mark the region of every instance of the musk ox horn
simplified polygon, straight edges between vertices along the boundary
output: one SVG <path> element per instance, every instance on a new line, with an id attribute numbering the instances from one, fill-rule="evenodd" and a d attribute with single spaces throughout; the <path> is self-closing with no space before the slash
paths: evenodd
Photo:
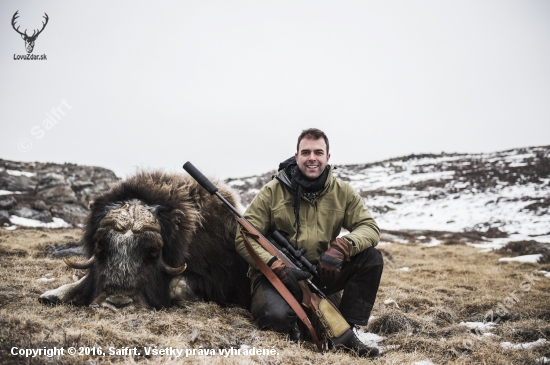
<path id="1" fill-rule="evenodd" d="M 187 263 L 182 266 L 177 268 L 172 267 L 165 263 L 161 252 L 160 259 L 160 263 L 164 272 L 170 275 L 178 275 L 185 271 L 187 267 Z"/>
<path id="2" fill-rule="evenodd" d="M 95 260 L 95 255 L 92 255 L 87 261 L 77 262 L 76 263 L 64 258 L 63 259 L 66 265 L 74 269 L 82 269 L 80 270 L 89 269 L 94 264 Z"/>

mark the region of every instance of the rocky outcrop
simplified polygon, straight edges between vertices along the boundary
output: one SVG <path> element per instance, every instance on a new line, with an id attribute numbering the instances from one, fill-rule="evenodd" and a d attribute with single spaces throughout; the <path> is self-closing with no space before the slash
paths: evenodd
<path id="1" fill-rule="evenodd" d="M 37 162 L 28 163 L 4 160 L 0 159 L 0 226 L 11 225 L 10 217 L 14 216 L 37 220 L 46 223 L 52 222 L 54 218 L 59 218 L 76 226 L 83 224 L 88 213 L 88 206 L 93 197 L 107 190 L 120 179 L 112 171 L 99 167 L 68 164 L 41 163 Z"/>
<path id="2" fill-rule="evenodd" d="M 76 202 L 76 197 L 75 193 L 67 181 L 66 181 L 64 176 L 56 173 L 48 173 L 40 179 L 35 189 L 36 196 L 41 199 L 48 201 L 62 203 L 72 203 Z"/>

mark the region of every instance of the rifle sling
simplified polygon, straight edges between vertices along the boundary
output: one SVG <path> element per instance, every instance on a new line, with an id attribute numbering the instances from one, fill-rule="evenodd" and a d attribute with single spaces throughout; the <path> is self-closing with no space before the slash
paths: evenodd
<path id="1" fill-rule="evenodd" d="M 279 293 L 294 311 L 299 318 L 309 330 L 314 341 L 319 351 L 322 352 L 323 348 L 307 315 L 301 306 L 287 288 L 266 264 L 261 259 L 251 246 L 246 236 L 250 236 L 254 238 L 258 238 L 257 235 L 247 231 L 242 225 L 240 230 L 247 250 L 258 267 Z"/>

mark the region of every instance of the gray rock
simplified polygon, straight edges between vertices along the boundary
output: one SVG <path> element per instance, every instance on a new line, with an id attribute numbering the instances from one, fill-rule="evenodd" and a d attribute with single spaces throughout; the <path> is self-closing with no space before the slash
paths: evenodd
<path id="1" fill-rule="evenodd" d="M 16 216 L 29 219 L 33 219 L 33 217 L 39 214 L 39 212 L 33 209 L 27 208 L 28 207 L 25 207 L 15 210 L 12 211 L 12 214 Z"/>
<path id="2" fill-rule="evenodd" d="M 3 171 L 0 174 L 0 189 L 12 191 L 28 191 L 34 189 L 36 182 L 35 177 L 28 177 L 23 175 L 21 176 L 17 176 L 9 175 L 7 172 Z"/>
<path id="3" fill-rule="evenodd" d="M 15 210 L 12 211 L 12 214 L 16 216 L 31 219 L 38 220 L 47 223 L 53 222 L 52 214 L 48 211 L 40 211 L 26 207 L 22 207 L 22 208 Z"/>
<path id="4" fill-rule="evenodd" d="M 74 192 L 63 176 L 56 173 L 48 173 L 40 179 L 36 188 L 36 196 L 44 200 L 48 200 L 52 202 L 69 203 L 73 203 L 77 200 Z"/>
<path id="5" fill-rule="evenodd" d="M 56 258 L 73 256 L 78 255 L 84 255 L 84 251 L 83 246 L 77 246 L 75 247 L 68 247 L 54 248 L 52 251 L 52 256 Z"/>
<path id="6" fill-rule="evenodd" d="M 10 226 L 11 224 L 11 222 L 9 218 L 10 216 L 9 212 L 5 210 L 0 210 L 0 226 Z"/>
<path id="7" fill-rule="evenodd" d="M 34 215 L 32 219 L 35 219 L 46 223 L 50 223 L 53 222 L 53 218 L 51 213 L 50 212 L 46 210 L 47 211 L 41 211 L 37 213 L 39 214 Z"/>
<path id="8" fill-rule="evenodd" d="M 14 207 L 18 204 L 17 200 L 12 196 L 2 199 L 0 199 L 0 209 L 10 209 Z"/>
<path id="9" fill-rule="evenodd" d="M 40 210 L 49 210 L 50 207 L 42 200 L 38 200 L 31 202 L 31 206 L 33 209 Z"/>
<path id="10" fill-rule="evenodd" d="M 71 188 L 75 191 L 80 191 L 84 189 L 85 188 L 93 187 L 94 185 L 94 183 L 90 181 L 73 181 L 71 184 Z"/>
<path id="11" fill-rule="evenodd" d="M 11 222 L 9 218 L 10 216 L 9 212 L 5 210 L 0 210 L 0 226 L 10 226 L 11 224 Z"/>
<path id="12" fill-rule="evenodd" d="M 76 204 L 59 204 L 52 206 L 51 211 L 52 215 L 60 218 L 69 223 L 74 225 L 83 224 L 85 221 L 89 211 L 88 209 Z"/>
<path id="13" fill-rule="evenodd" d="M 41 177 L 38 183 L 37 189 L 40 190 L 40 189 L 51 188 L 57 186 L 61 186 L 68 185 L 67 181 L 66 181 L 64 176 L 56 173 L 46 173 L 45 175 Z"/>

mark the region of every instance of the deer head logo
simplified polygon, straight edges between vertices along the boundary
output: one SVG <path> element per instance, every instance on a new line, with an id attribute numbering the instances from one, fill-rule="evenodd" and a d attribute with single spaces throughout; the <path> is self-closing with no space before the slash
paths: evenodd
<path id="1" fill-rule="evenodd" d="M 34 30 L 31 36 L 27 35 L 27 29 L 23 33 L 19 31 L 19 25 L 16 29 L 16 20 L 19 16 L 18 15 L 18 11 L 12 16 L 12 26 L 16 32 L 20 34 L 22 38 L 25 42 L 25 45 L 27 53 L 32 53 L 34 47 L 35 41 L 38 36 L 44 29 L 47 24 L 49 19 L 47 14 L 45 12 L 45 22 L 42 22 L 43 25 L 40 31 Z"/>

